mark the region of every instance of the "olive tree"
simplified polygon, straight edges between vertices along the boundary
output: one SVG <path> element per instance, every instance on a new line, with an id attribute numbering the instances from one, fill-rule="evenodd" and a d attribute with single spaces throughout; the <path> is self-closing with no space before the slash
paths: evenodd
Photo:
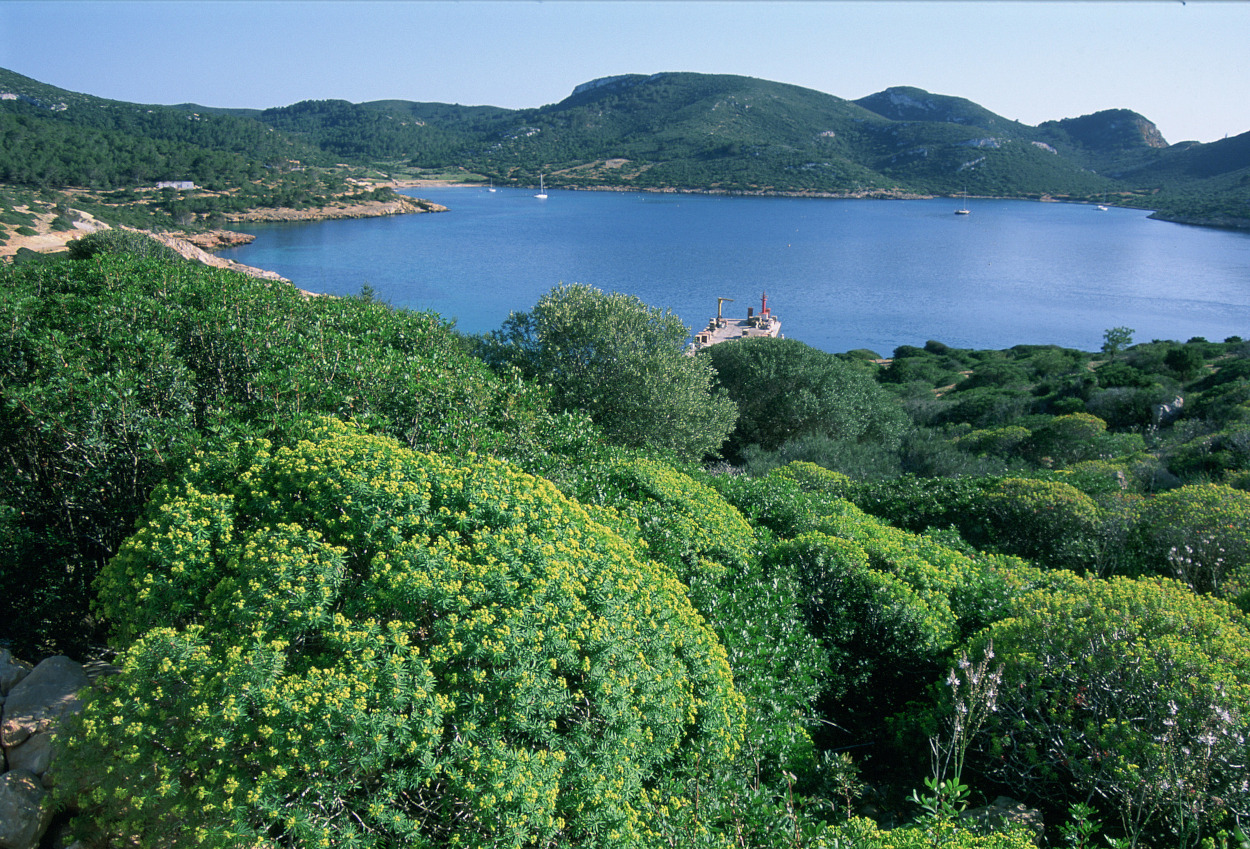
<path id="1" fill-rule="evenodd" d="M 501 329 L 480 342 L 480 353 L 494 366 L 516 365 L 528 377 L 551 386 L 555 402 L 564 409 L 587 411 L 606 437 L 619 445 L 654 449 L 686 460 L 718 452 L 737 418 L 736 404 L 714 385 L 714 372 L 708 360 L 684 354 L 689 330 L 672 312 L 647 306 L 639 298 L 618 293 L 607 294 L 591 286 L 561 284 L 543 296 L 530 313 L 513 314 Z"/>
<path id="2" fill-rule="evenodd" d="M 1131 328 L 1120 326 L 1104 330 L 1104 340 L 1102 349 L 1113 361 L 1119 352 L 1131 345 L 1135 331 Z"/>
<path id="3" fill-rule="evenodd" d="M 706 347 L 698 356 L 709 361 L 716 370 L 717 382 L 739 406 L 739 417 L 729 445 L 735 452 L 753 444 L 774 451 L 786 443 L 806 436 L 823 436 L 846 442 L 873 442 L 895 447 L 907 426 L 907 417 L 895 401 L 866 373 L 856 370 L 837 357 L 795 340 L 761 337 Z"/>

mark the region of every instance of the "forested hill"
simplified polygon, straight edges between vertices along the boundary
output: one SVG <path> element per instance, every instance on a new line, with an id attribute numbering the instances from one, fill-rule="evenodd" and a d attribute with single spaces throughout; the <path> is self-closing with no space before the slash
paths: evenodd
<path id="1" fill-rule="evenodd" d="M 0 182 L 57 187 L 68 185 L 101 188 L 141 185 L 161 180 L 194 180 L 198 183 L 232 185 L 255 176 L 259 167 L 293 159 L 315 162 L 327 158 L 318 148 L 275 131 L 253 118 L 232 114 L 227 110 L 188 111 L 180 108 L 121 102 L 70 92 L 0 69 Z"/>
<path id="2" fill-rule="evenodd" d="M 680 73 L 617 76 L 582 83 L 559 103 L 524 110 L 387 100 L 356 104 L 337 100 L 310 101 L 259 111 L 196 106 L 140 106 L 74 94 L 0 69 L 0 126 L 6 141 L 0 163 L 0 182 L 93 185 L 122 180 L 140 165 L 110 168 L 108 158 L 138 162 L 136 150 L 147 150 L 170 174 L 159 179 L 195 178 L 191 171 L 230 155 L 254 163 L 284 161 L 381 167 L 392 175 L 412 169 L 461 173 L 501 183 L 537 184 L 540 172 L 551 186 L 897 196 L 944 194 L 1096 200 L 1159 210 L 1163 217 L 1237 226 L 1250 220 L 1250 134 L 1210 144 L 1191 142 L 1169 145 L 1149 119 L 1125 108 L 1045 122 L 1035 127 L 996 114 L 966 99 L 900 86 L 854 101 L 796 86 L 741 76 Z M 232 174 L 246 176 L 241 163 Z"/>

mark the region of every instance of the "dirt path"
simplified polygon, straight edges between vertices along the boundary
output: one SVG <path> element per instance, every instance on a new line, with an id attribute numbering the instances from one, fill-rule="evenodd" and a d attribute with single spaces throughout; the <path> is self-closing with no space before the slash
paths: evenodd
<path id="1" fill-rule="evenodd" d="M 83 212 L 77 212 L 78 219 L 74 223 L 74 229 L 67 231 L 52 231 L 51 224 L 57 213 L 50 212 L 37 214 L 35 222 L 30 226 L 37 231 L 37 235 L 29 236 L 10 234 L 5 244 L 0 245 L 0 257 L 13 257 L 21 247 L 40 252 L 49 252 L 63 249 L 68 241 L 77 239 L 89 233 L 103 229 L 110 229 L 108 225 Z"/>

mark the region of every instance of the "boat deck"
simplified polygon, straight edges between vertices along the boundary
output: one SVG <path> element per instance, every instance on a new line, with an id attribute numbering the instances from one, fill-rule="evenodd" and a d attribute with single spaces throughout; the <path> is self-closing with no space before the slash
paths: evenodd
<path id="1" fill-rule="evenodd" d="M 766 293 L 761 296 L 761 307 L 758 315 L 750 308 L 746 319 L 722 317 L 721 308 L 724 301 L 733 300 L 728 298 L 718 298 L 717 315 L 711 318 L 707 327 L 703 330 L 695 334 L 687 352 L 692 354 L 708 346 L 738 339 L 758 337 L 776 337 L 780 336 L 781 320 L 771 313 L 767 303 Z"/>
<path id="2" fill-rule="evenodd" d="M 756 337 L 778 337 L 782 322 L 777 318 L 770 316 L 754 316 L 745 319 L 715 318 L 711 319 L 707 328 L 695 334 L 692 349 L 697 350 L 715 344 L 738 339 Z"/>

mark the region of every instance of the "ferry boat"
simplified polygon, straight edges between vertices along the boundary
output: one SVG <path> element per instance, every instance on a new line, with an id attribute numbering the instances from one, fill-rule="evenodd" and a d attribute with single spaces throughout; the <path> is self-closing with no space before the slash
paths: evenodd
<path id="1" fill-rule="evenodd" d="M 703 330 L 695 334 L 687 352 L 693 353 L 708 346 L 737 339 L 757 337 L 779 337 L 781 327 L 781 320 L 770 312 L 766 292 L 761 295 L 761 306 L 759 314 L 755 314 L 752 308 L 748 308 L 746 319 L 725 318 L 722 314 L 723 302 L 735 300 L 731 298 L 717 298 L 717 314 L 709 320 L 708 326 Z"/>

